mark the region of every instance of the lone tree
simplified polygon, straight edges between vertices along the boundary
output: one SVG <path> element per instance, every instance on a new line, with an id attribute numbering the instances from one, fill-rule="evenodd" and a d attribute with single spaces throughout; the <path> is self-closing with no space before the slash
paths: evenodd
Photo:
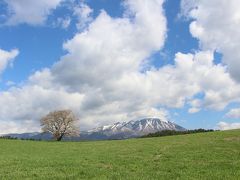
<path id="1" fill-rule="evenodd" d="M 58 111 L 55 111 L 51 112 L 44 117 L 39 121 L 41 121 L 42 131 L 44 132 L 48 132 L 52 134 L 55 140 L 60 141 L 61 141 L 64 136 L 70 137 L 75 136 L 79 136 L 79 131 L 76 125 L 77 119 L 74 114 L 71 110 L 62 110 Z"/>

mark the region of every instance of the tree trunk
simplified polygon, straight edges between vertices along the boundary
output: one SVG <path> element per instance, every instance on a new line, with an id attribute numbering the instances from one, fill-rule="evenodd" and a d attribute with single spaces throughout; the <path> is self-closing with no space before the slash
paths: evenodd
<path id="1" fill-rule="evenodd" d="M 65 134 L 61 134 L 58 138 L 57 136 L 57 141 L 61 141 L 64 135 Z"/>

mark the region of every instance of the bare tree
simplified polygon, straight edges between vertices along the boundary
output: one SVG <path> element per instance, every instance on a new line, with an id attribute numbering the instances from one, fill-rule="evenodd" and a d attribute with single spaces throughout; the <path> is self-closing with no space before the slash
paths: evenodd
<path id="1" fill-rule="evenodd" d="M 51 112 L 41 119 L 41 126 L 43 126 L 42 129 L 43 132 L 48 132 L 52 134 L 55 140 L 60 141 L 65 136 L 70 137 L 75 136 L 79 136 L 79 131 L 76 125 L 77 119 L 74 114 L 71 110 L 59 110 L 61 111 L 57 111 Z"/>

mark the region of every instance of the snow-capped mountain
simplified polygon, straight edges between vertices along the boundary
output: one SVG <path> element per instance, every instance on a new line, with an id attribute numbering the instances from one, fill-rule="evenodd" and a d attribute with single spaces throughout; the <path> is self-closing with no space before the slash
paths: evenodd
<path id="1" fill-rule="evenodd" d="M 118 122 L 112 125 L 108 125 L 99 127 L 94 129 L 82 132 L 80 132 L 80 137 L 66 138 L 63 139 L 67 140 L 94 140 L 115 139 L 124 139 L 142 136 L 151 133 L 164 130 L 171 130 L 182 131 L 186 130 L 186 129 L 172 122 L 164 120 L 162 120 L 159 118 L 145 118 L 143 119 L 134 121 L 134 120 L 127 122 Z M 47 133 L 41 134 L 43 133 L 25 133 L 21 134 L 8 134 L 8 136 L 19 138 L 30 139 L 43 139 L 48 140 L 52 139 L 51 134 Z"/>
<path id="2" fill-rule="evenodd" d="M 95 136 L 97 138 L 98 135 L 104 139 L 122 139 L 127 138 L 136 137 L 159 131 L 166 130 L 172 130 L 181 131 L 186 130 L 186 129 L 176 124 L 169 121 L 162 120 L 158 118 L 144 118 L 144 119 L 133 121 L 134 120 L 127 122 L 118 122 L 112 125 L 109 125 L 96 128 L 82 133 L 82 136 L 91 137 L 94 139 Z"/>

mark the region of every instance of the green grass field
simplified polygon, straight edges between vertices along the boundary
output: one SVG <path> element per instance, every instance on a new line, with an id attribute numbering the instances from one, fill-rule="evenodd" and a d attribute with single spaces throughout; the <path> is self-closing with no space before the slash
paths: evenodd
<path id="1" fill-rule="evenodd" d="M 138 139 L 86 142 L 56 142 L 9 140 L 0 139 L 0 179 L 74 179 L 169 179 L 240 179 L 240 130 L 232 130 L 234 131 L 215 132 L 163 137 Z"/>

